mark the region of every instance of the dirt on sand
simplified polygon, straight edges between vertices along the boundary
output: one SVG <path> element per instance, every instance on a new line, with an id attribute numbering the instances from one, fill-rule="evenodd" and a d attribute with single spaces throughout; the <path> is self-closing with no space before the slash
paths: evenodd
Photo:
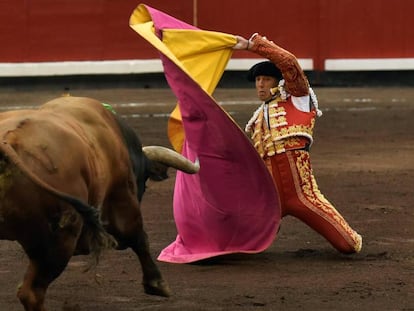
<path id="1" fill-rule="evenodd" d="M 332 202 L 353 228 L 363 236 L 363 247 L 361 253 L 353 255 L 341 255 L 320 236 L 295 218 L 287 217 L 282 220 L 280 232 L 271 247 L 259 254 L 238 254 L 221 257 L 194 264 L 179 265 L 159 262 L 159 266 L 174 295 L 168 299 L 144 294 L 141 284 L 141 272 L 138 260 L 130 250 L 106 252 L 95 270 L 84 273 L 89 258 L 84 256 L 73 257 L 65 271 L 48 289 L 46 307 L 50 310 L 64 311 L 191 310 L 224 310 L 228 311 L 269 310 L 414 310 L 414 89 L 396 88 L 315 88 L 324 116 L 317 121 L 311 156 L 314 172 L 322 193 Z M 168 89 L 135 89 L 118 87 L 114 89 L 72 89 L 72 95 L 93 97 L 111 104 L 136 129 L 145 145 L 159 144 L 170 147 L 166 133 L 168 115 L 177 101 Z M 161 183 L 150 182 L 142 204 L 142 210 L 154 257 L 176 237 L 172 206 L 175 171 L 170 169 L 170 179 Z M 16 242 L 0 241 L 0 311 L 24 310 L 16 297 L 16 288 L 23 277 L 27 264 L 26 256 Z M 214 96 L 243 128 L 258 104 L 253 89 L 218 89 Z M 2 88 L 0 94 L 0 111 L 27 106 L 35 106 L 60 95 L 60 90 L 19 90 Z"/>

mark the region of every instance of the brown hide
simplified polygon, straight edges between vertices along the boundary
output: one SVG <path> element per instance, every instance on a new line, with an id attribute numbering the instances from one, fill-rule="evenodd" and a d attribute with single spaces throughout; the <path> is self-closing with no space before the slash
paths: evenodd
<path id="1" fill-rule="evenodd" d="M 20 169 L 26 168 L 25 173 L 40 181 L 42 188 L 50 188 L 65 195 L 74 197 L 92 206 L 102 208 L 109 191 L 113 192 L 116 185 L 129 185 L 132 193 L 136 191 L 127 151 L 117 125 L 112 115 L 97 100 L 86 98 L 62 97 L 51 101 L 34 110 L 16 111 L 3 114 L 0 118 L 0 133 L 2 141 L 2 150 L 5 146 L 13 148 L 7 156 L 12 160 L 12 153 L 15 152 L 19 163 L 17 163 Z M 102 214 L 108 215 L 103 209 Z"/>
<path id="2" fill-rule="evenodd" d="M 0 132 L 2 143 L 6 142 L 12 146 L 26 165 L 38 176 L 53 187 L 71 195 L 82 198 L 94 206 L 100 206 L 110 185 L 129 174 L 130 168 L 128 155 L 116 124 L 110 112 L 103 108 L 98 101 L 86 98 L 64 97 L 45 103 L 37 110 L 14 111 L 0 115 Z"/>
<path id="3" fill-rule="evenodd" d="M 108 233 L 115 237 L 122 247 L 130 247 L 139 256 L 143 273 L 143 282 L 146 293 L 169 296 L 169 289 L 149 253 L 148 241 L 142 225 L 142 218 L 137 197 L 137 187 L 127 148 L 116 120 L 111 112 L 105 109 L 99 101 L 89 98 L 61 97 L 46 103 L 37 109 L 5 112 L 0 115 L 0 239 L 18 240 L 31 261 L 18 294 L 19 298 L 26 310 L 44 310 L 44 299 L 47 287 L 64 269 L 71 256 L 78 253 L 99 252 L 101 248 L 109 245 L 112 241 Z M 96 216 L 98 210 L 106 231 Z"/>

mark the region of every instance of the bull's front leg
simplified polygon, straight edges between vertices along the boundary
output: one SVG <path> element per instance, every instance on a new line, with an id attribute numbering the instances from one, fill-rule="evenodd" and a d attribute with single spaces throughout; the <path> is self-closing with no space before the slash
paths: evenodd
<path id="1" fill-rule="evenodd" d="M 103 208 L 103 220 L 104 226 L 108 232 L 115 237 L 118 243 L 118 248 L 121 249 L 131 248 L 139 258 L 143 274 L 143 283 L 144 289 L 147 294 L 169 297 L 171 293 L 170 289 L 167 283 L 163 278 L 159 269 L 152 257 L 150 253 L 150 249 L 147 235 L 143 228 L 143 221 L 138 202 L 134 197 L 130 200 L 126 199 L 130 193 L 122 195 L 122 201 L 119 196 L 114 196 L 112 200 L 107 201 L 108 204 Z"/>
<path id="2" fill-rule="evenodd" d="M 159 269 L 153 259 L 150 253 L 149 244 L 147 235 L 142 228 L 138 233 L 136 242 L 131 244 L 131 248 L 137 255 L 140 261 L 143 273 L 143 283 L 144 289 L 147 294 L 169 297 L 171 293 L 170 289 L 167 283 L 163 278 Z"/>

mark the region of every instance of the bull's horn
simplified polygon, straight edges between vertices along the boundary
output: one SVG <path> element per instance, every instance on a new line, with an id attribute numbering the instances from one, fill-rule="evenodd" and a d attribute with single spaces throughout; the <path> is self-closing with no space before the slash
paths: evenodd
<path id="1" fill-rule="evenodd" d="M 144 153 L 149 159 L 153 161 L 157 161 L 174 168 L 189 174 L 194 174 L 198 172 L 200 167 L 198 159 L 194 163 L 189 160 L 180 154 L 173 150 L 165 147 L 159 146 L 146 146 L 142 148 Z"/>

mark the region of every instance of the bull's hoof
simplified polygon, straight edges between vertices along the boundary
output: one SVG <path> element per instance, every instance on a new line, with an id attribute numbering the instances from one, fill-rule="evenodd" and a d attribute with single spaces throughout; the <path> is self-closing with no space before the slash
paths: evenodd
<path id="1" fill-rule="evenodd" d="M 148 283 L 143 283 L 144 289 L 146 294 L 155 295 L 160 296 L 167 297 L 171 296 L 171 291 L 167 283 L 163 280 L 155 280 Z"/>

